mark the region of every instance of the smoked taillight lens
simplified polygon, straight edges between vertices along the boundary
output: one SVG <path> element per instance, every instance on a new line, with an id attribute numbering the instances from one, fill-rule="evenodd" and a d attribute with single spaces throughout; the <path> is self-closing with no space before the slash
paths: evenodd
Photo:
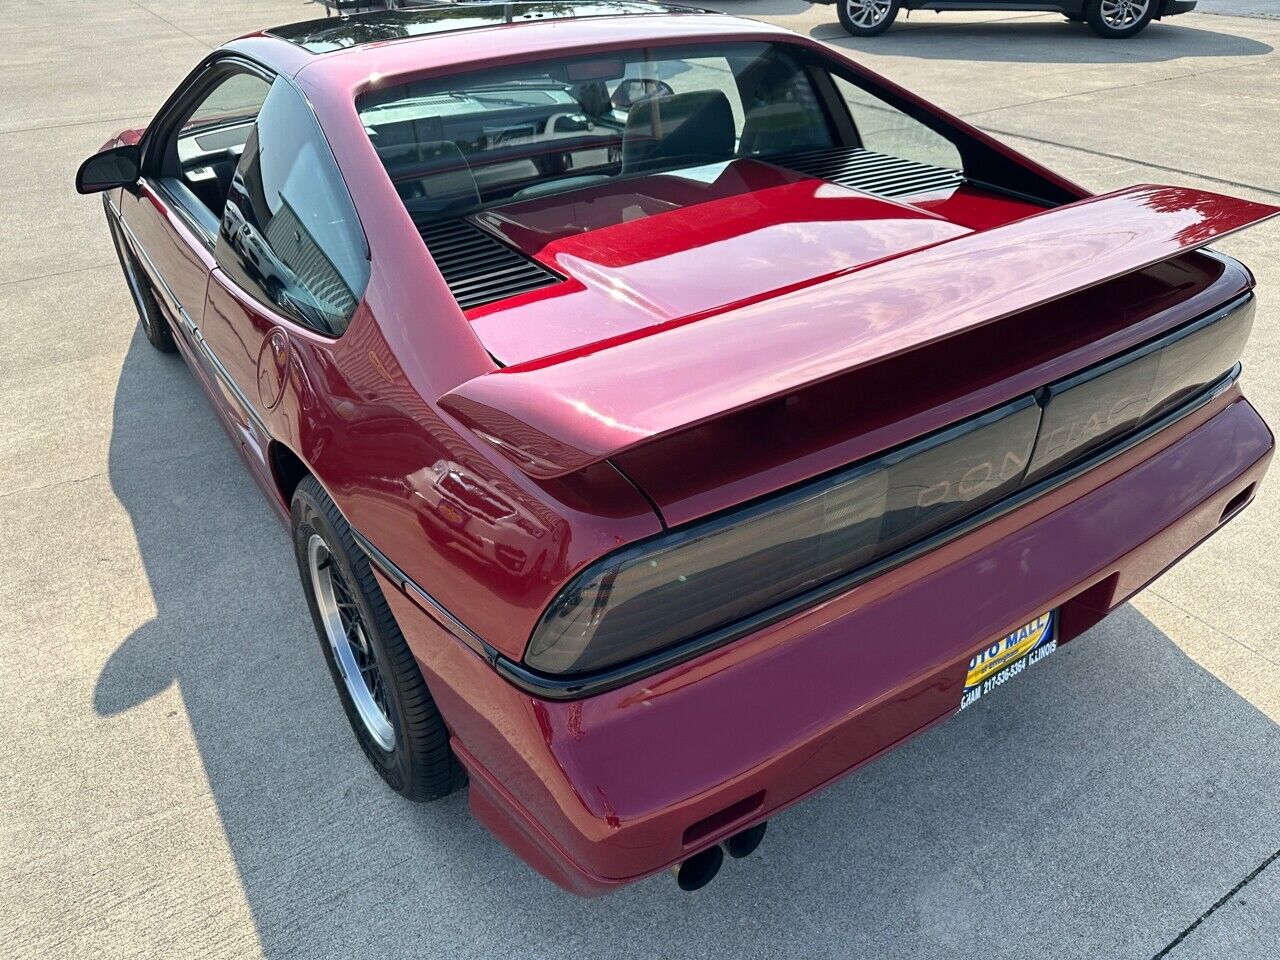
<path id="1" fill-rule="evenodd" d="M 557 674 L 577 674 L 603 669 L 730 624 L 849 572 L 989 505 L 1018 488 L 1034 442 L 1041 411 L 1029 396 L 868 462 L 788 492 L 655 538 L 612 555 L 581 572 L 544 613 L 531 640 L 524 662 L 536 670 Z"/>
<path id="2" fill-rule="evenodd" d="M 570 678 L 599 672 L 696 638 L 705 638 L 753 618 L 759 621 L 803 595 L 887 557 L 960 522 L 1018 491 L 1065 471 L 1108 445 L 1115 445 L 1204 393 L 1233 369 L 1248 337 L 1255 307 L 1250 295 L 1180 329 L 1038 391 L 1038 400 L 1030 395 L 833 475 L 629 546 L 585 568 L 561 592 L 543 614 L 526 648 L 525 665 L 536 672 Z"/>
<path id="3" fill-rule="evenodd" d="M 1048 387 L 1043 423 L 1027 475 L 1027 483 L 1038 481 L 1167 413 L 1223 376 L 1239 360 L 1249 335 L 1254 313 L 1254 299 L 1250 297 L 1223 310 L 1217 311 L 1168 335 Z"/>

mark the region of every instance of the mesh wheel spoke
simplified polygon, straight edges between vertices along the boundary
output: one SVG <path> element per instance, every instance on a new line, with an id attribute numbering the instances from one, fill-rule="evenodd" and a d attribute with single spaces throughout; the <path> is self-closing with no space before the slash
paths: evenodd
<path id="1" fill-rule="evenodd" d="M 384 750 L 393 750 L 396 739 L 387 692 L 353 588 L 347 581 L 322 537 L 313 533 L 307 545 L 307 559 L 317 611 L 333 657 L 338 661 L 341 676 L 354 709 L 369 736 Z"/>

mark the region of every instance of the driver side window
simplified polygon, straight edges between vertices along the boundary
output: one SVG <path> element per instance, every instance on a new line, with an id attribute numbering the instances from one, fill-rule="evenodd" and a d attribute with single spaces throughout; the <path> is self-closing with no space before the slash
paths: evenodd
<path id="1" fill-rule="evenodd" d="M 267 82 L 255 74 L 237 71 L 228 75 L 202 98 L 177 128 L 171 160 L 176 178 L 211 215 L 214 223 L 220 218 L 231 184 L 233 175 L 258 114 L 270 88 Z"/>
<path id="2" fill-rule="evenodd" d="M 352 201 L 322 131 L 305 99 L 287 80 L 274 81 L 230 178 L 230 188 L 218 228 L 215 259 L 227 276 L 254 299 L 319 332 L 336 337 L 344 331 L 364 291 L 370 272 L 368 247 Z"/>

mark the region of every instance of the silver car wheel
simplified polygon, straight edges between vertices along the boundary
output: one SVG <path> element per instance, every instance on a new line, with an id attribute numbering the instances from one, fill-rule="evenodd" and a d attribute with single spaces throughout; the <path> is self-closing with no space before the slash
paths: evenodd
<path id="1" fill-rule="evenodd" d="M 352 591 L 323 538 L 313 533 L 307 544 L 308 567 L 318 612 L 337 665 L 357 714 L 372 739 L 384 750 L 390 751 L 395 747 L 396 737 L 391 721 L 385 682 Z"/>
<path id="2" fill-rule="evenodd" d="M 892 0 L 846 0 L 846 7 L 850 20 L 860 28 L 871 28 L 881 23 L 888 15 Z"/>
<path id="3" fill-rule="evenodd" d="M 1112 29 L 1121 30 L 1134 26 L 1144 17 L 1151 0 L 1102 0 L 1101 7 L 1101 15 L 1105 24 Z"/>

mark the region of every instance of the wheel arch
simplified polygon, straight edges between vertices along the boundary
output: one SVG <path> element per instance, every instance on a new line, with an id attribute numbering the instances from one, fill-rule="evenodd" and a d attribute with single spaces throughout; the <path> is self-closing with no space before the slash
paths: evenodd
<path id="1" fill-rule="evenodd" d="M 314 477 L 314 471 L 286 444 L 278 440 L 272 440 L 269 445 L 267 458 L 276 491 L 286 511 L 289 510 L 294 493 L 302 480 L 309 476 Z"/>

